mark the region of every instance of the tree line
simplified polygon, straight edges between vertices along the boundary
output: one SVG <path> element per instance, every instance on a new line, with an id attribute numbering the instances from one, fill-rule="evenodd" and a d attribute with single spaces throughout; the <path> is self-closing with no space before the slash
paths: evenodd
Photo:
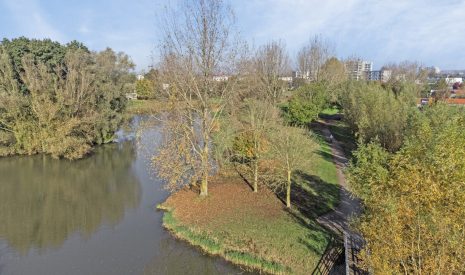
<path id="1" fill-rule="evenodd" d="M 364 213 L 354 224 L 363 236 L 366 242 L 362 257 L 367 268 L 375 273 L 399 273 L 410 274 L 433 273 L 459 274 L 465 272 L 463 245 L 465 241 L 465 214 L 464 210 L 465 200 L 463 189 L 465 185 L 464 162 L 463 158 L 465 135 L 464 126 L 465 110 L 461 107 L 438 103 L 418 109 L 414 100 L 422 89 L 413 83 L 404 82 L 401 86 L 394 88 L 388 85 L 384 87 L 378 84 L 356 83 L 349 83 L 340 98 L 344 113 L 344 118 L 358 139 L 358 147 L 347 170 L 348 181 L 352 191 L 363 200 Z"/>
<path id="2" fill-rule="evenodd" d="M 282 77 L 289 73 L 289 59 L 283 41 L 272 41 L 253 50 L 235 37 L 233 12 L 222 1 L 207 0 L 203 1 L 185 1 L 179 10 L 167 10 L 163 26 L 164 36 L 158 73 L 169 86 L 164 92 L 172 111 L 164 115 L 165 123 L 163 141 L 152 163 L 170 190 L 177 190 L 186 186 L 198 188 L 200 196 L 207 196 L 210 176 L 230 164 L 246 168 L 247 178 L 254 192 L 259 192 L 260 183 L 284 190 L 288 207 L 292 173 L 304 165 L 311 165 L 311 152 L 318 146 L 316 141 L 303 127 L 317 118 L 322 109 L 329 105 L 337 105 L 342 109 L 345 122 L 359 144 L 347 172 L 349 183 L 354 193 L 363 200 L 365 211 L 355 225 L 367 242 L 364 257 L 366 266 L 375 272 L 414 273 L 434 272 L 438 273 L 463 272 L 464 216 L 465 197 L 461 191 L 465 178 L 463 166 L 464 110 L 439 104 L 421 109 L 416 106 L 416 99 L 422 96 L 429 87 L 420 84 L 426 72 L 414 63 L 391 64 L 393 77 L 386 83 L 348 80 L 344 64 L 332 56 L 331 47 L 317 36 L 298 52 L 298 66 L 306 75 L 300 78 L 297 89 L 290 92 L 289 85 Z M 220 82 L 214 78 L 219 75 L 228 77 Z"/>
<path id="3" fill-rule="evenodd" d="M 126 104 L 125 93 L 130 91 L 130 84 L 132 80 L 130 72 L 135 66 L 125 53 L 116 53 L 109 48 L 100 52 L 91 52 L 81 43 L 74 41 L 64 45 L 47 39 L 37 40 L 22 37 L 10 40 L 4 39 L 0 45 L 0 156 L 16 154 L 29 154 L 45 153 L 57 157 L 64 157 L 70 159 L 77 159 L 89 153 L 94 145 L 111 141 L 122 120 L 122 113 Z"/>
<path id="4" fill-rule="evenodd" d="M 171 107 L 170 111 L 164 115 L 163 141 L 152 161 L 159 177 L 165 180 L 168 189 L 177 190 L 186 186 L 198 188 L 200 196 L 207 196 L 209 180 L 213 174 L 220 173 L 225 166 L 235 166 L 248 178 L 253 192 L 259 192 L 260 185 L 267 185 L 285 193 L 287 207 L 291 206 L 290 196 L 293 173 L 304 166 L 311 165 L 314 150 L 318 147 L 318 143 L 308 130 L 300 127 L 306 123 L 294 123 L 283 115 L 282 105 L 286 105 L 289 94 L 289 83 L 281 78 L 289 73 L 290 59 L 282 41 L 272 41 L 255 49 L 251 49 L 237 37 L 234 27 L 234 16 L 229 6 L 220 1 L 210 0 L 206 1 L 187 1 L 178 9 L 165 11 L 167 16 L 163 22 L 164 39 L 161 45 L 161 61 L 157 69 L 160 79 L 169 84 L 168 88 L 162 90 Z M 300 94 L 317 92 L 313 86 L 305 86 Z M 322 102 L 317 108 L 324 107 Z"/>

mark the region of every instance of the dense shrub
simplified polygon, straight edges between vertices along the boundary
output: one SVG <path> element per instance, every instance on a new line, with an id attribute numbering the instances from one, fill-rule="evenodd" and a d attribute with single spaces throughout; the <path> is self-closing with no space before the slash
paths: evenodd
<path id="1" fill-rule="evenodd" d="M 114 133 L 122 121 L 122 112 L 125 108 L 128 76 L 133 65 L 128 56 L 122 53 L 116 53 L 109 49 L 96 53 L 92 53 L 78 43 L 73 43 L 66 46 L 46 40 L 40 41 L 21 38 L 20 41 L 4 41 L 0 46 L 0 155 L 48 153 L 56 157 L 65 157 L 71 159 L 80 158 L 89 152 L 93 145 L 111 141 Z"/>

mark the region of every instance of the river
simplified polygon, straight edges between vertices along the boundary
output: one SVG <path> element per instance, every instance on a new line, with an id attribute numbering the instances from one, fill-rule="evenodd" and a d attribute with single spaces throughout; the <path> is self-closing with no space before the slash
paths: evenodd
<path id="1" fill-rule="evenodd" d="M 160 139 L 160 129 L 155 120 L 145 117 L 135 117 L 131 125 L 118 132 L 118 142 L 98 147 L 91 156 L 78 161 L 58 160 L 43 155 L 0 158 L 0 274 L 167 274 L 244 274 L 245 272 L 217 257 L 206 256 L 183 242 L 174 239 L 162 226 L 162 212 L 154 210 L 157 204 L 164 201 L 169 194 L 162 188 L 162 184 L 150 169 L 150 158 Z"/>

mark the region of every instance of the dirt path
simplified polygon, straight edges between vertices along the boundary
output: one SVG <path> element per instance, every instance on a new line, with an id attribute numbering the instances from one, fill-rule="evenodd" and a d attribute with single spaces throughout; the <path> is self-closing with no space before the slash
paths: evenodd
<path id="1" fill-rule="evenodd" d="M 340 202 L 337 208 L 327 214 L 320 216 L 317 220 L 319 223 L 339 233 L 346 233 L 353 236 L 354 234 L 349 228 L 349 222 L 352 216 L 358 216 L 361 212 L 361 204 L 360 200 L 352 196 L 348 189 L 343 171 L 348 161 L 344 154 L 344 153 L 339 142 L 334 139 L 331 145 L 332 148 L 333 160 L 337 168 L 337 175 L 340 186 Z M 327 122 L 322 122 L 322 132 L 329 140 L 331 133 L 329 129 L 328 130 Z"/>

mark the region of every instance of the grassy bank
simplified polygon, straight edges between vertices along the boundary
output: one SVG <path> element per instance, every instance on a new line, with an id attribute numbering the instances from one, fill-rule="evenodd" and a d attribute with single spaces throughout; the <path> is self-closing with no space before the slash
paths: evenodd
<path id="1" fill-rule="evenodd" d="M 209 233 L 186 226 L 179 222 L 174 216 L 172 210 L 167 210 L 163 218 L 163 225 L 178 238 L 187 242 L 192 245 L 200 248 L 205 252 L 213 256 L 220 256 L 231 262 L 242 266 L 248 269 L 254 269 L 263 271 L 268 273 L 275 274 L 285 273 L 291 270 L 277 263 L 268 261 L 265 259 L 256 257 L 253 254 L 231 248 L 224 244 Z"/>
<path id="2" fill-rule="evenodd" d="M 294 187 L 292 199 L 293 208 L 288 211 L 274 193 L 262 186 L 258 193 L 253 193 L 247 184 L 239 177 L 233 173 L 228 176 L 213 179 L 210 184 L 209 196 L 203 199 L 199 198 L 196 192 L 189 190 L 182 190 L 172 195 L 160 207 L 166 211 L 163 220 L 164 226 L 180 239 L 200 248 L 208 254 L 220 256 L 236 264 L 268 273 L 277 274 L 308 274 L 312 272 L 319 260 L 330 238 L 330 234 L 316 223 L 315 218 L 338 204 L 339 195 L 337 184 L 336 169 L 330 160 L 323 154 L 317 151 L 314 168 L 298 173 L 294 178 Z M 322 143 L 322 151 L 330 152 L 327 144 Z"/>
<path id="3" fill-rule="evenodd" d="M 127 105 L 126 112 L 127 114 L 132 115 L 139 114 L 137 115 L 146 114 L 154 114 L 167 110 L 168 105 L 166 102 L 155 100 L 129 100 Z"/>

